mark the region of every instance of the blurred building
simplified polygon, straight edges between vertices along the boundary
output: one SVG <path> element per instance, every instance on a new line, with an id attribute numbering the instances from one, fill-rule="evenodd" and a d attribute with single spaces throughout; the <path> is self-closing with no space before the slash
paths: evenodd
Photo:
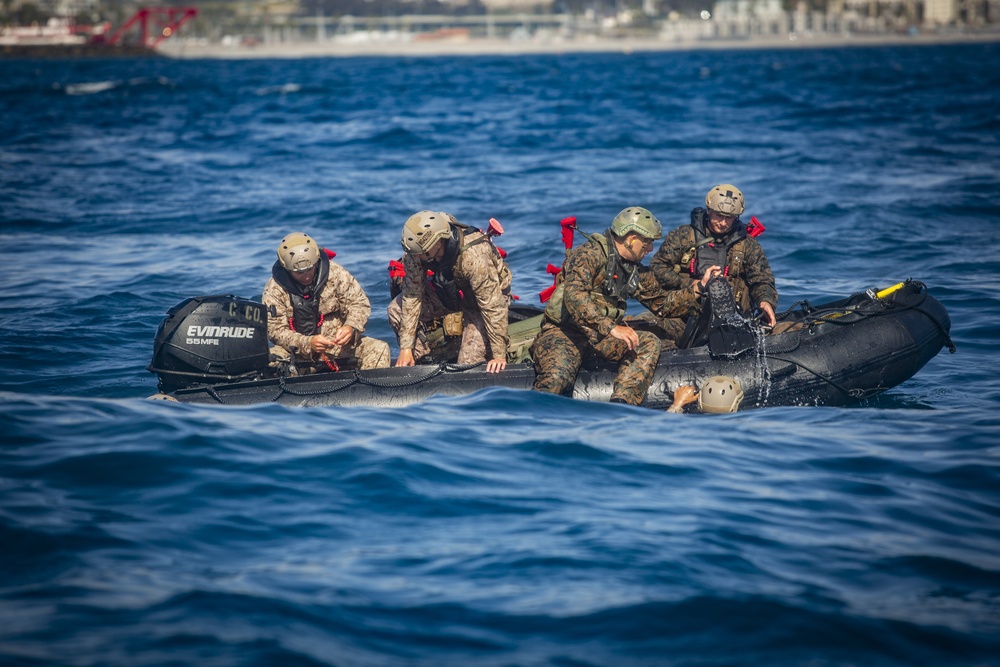
<path id="1" fill-rule="evenodd" d="M 0 24 L 43 25 L 50 16 L 82 22 L 109 21 L 118 27 L 139 7 L 192 4 L 199 9 L 199 17 L 186 26 L 183 35 L 217 42 L 225 38 L 237 43 L 354 40 L 466 39 L 555 40 L 650 38 L 674 42 L 719 39 L 777 38 L 795 40 L 813 36 L 887 33 L 904 34 L 925 31 L 954 31 L 1000 23 L 1000 0 L 715 0 L 580 0 L 149 0 L 0 0 Z"/>

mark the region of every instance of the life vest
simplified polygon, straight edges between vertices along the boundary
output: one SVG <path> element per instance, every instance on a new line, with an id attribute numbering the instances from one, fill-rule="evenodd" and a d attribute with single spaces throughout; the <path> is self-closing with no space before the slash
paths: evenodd
<path id="1" fill-rule="evenodd" d="M 641 276 L 638 264 L 623 260 L 616 251 L 610 230 L 606 230 L 603 234 L 588 235 L 588 239 L 596 242 L 603 251 L 606 258 L 605 273 L 599 289 L 590 292 L 591 297 L 603 311 L 605 315 L 617 323 L 625 316 L 627 309 L 627 301 L 635 295 L 638 290 Z M 564 286 L 561 280 L 548 302 L 545 312 L 547 318 L 558 325 L 569 320 L 564 303 Z"/>
<path id="2" fill-rule="evenodd" d="M 280 261 L 276 261 L 272 268 L 272 278 L 288 293 L 292 306 L 293 314 L 290 319 L 289 324 L 293 331 L 304 335 L 311 336 L 319 333 L 324 317 L 320 310 L 320 296 L 329 276 L 330 261 L 326 252 L 319 252 L 320 258 L 315 277 L 309 286 L 304 286 L 297 282 L 282 265 Z"/>
<path id="3" fill-rule="evenodd" d="M 691 211 L 691 227 L 693 231 L 692 247 L 684 254 L 678 268 L 680 272 L 689 273 L 693 279 L 699 279 L 710 266 L 718 266 L 722 268 L 723 276 L 740 275 L 744 253 L 744 242 L 748 235 L 746 227 L 738 217 L 727 235 L 721 238 L 716 238 L 708 231 L 706 221 L 706 209 L 696 208 Z M 730 261 L 730 252 L 733 248 L 732 259 Z"/>
<path id="4" fill-rule="evenodd" d="M 707 211 L 703 208 L 696 208 L 691 211 L 691 246 L 682 256 L 678 265 L 674 265 L 674 272 L 681 274 L 687 273 L 693 281 L 699 279 L 710 266 L 718 266 L 722 268 L 722 275 L 731 281 L 737 303 L 745 314 L 751 312 L 752 306 L 742 272 L 742 267 L 746 251 L 746 242 L 749 235 L 745 224 L 738 217 L 725 237 L 718 239 L 709 232 L 706 223 Z"/>
<path id="5" fill-rule="evenodd" d="M 618 253 L 614 245 L 610 230 L 601 235 L 595 235 L 596 239 L 607 257 L 604 281 L 602 285 L 602 295 L 615 304 L 617 310 L 621 310 L 621 317 L 627 308 L 627 300 L 633 298 L 639 287 L 640 273 L 638 264 L 624 261 Z"/>
<path id="6" fill-rule="evenodd" d="M 452 235 L 446 240 L 444 253 L 439 261 L 426 263 L 428 267 L 433 273 L 429 282 L 445 309 L 452 312 L 460 310 L 463 294 L 454 275 L 454 269 L 460 255 L 470 248 L 483 243 L 489 243 L 500 263 L 500 282 L 503 289 L 509 288 L 510 279 L 504 280 L 505 276 L 509 276 L 509 269 L 503 261 L 498 249 L 494 246 L 489 237 L 478 230 L 464 224 L 451 222 Z M 478 235 L 468 242 L 465 241 L 467 234 Z"/>

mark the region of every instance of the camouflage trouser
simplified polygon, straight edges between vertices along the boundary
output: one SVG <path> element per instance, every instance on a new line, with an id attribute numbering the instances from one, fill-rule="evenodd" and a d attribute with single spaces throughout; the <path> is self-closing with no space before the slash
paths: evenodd
<path id="1" fill-rule="evenodd" d="M 662 318 L 658 319 L 657 323 L 661 330 L 661 336 L 665 344 L 664 349 L 672 348 L 676 347 L 676 343 L 683 336 L 688 319 L 684 318 L 676 318 Z"/>
<path id="2" fill-rule="evenodd" d="M 636 352 L 629 350 L 625 342 L 609 336 L 598 342 L 596 346 L 591 346 L 585 334 L 571 327 L 565 329 L 546 321 L 534 342 L 531 352 L 535 364 L 536 378 L 533 388 L 539 391 L 560 394 L 568 393 L 573 385 L 584 358 L 591 349 L 606 359 L 621 362 L 614 381 L 612 399 L 620 399 L 632 405 L 641 405 L 650 386 L 661 351 L 659 339 L 651 332 L 637 331 L 639 342 Z"/>
<path id="3" fill-rule="evenodd" d="M 362 370 L 390 367 L 391 363 L 390 349 L 387 342 L 369 337 L 361 336 L 356 344 L 351 344 L 338 348 L 333 348 L 327 355 L 328 359 L 338 367 L 343 370 L 356 368 Z M 322 370 L 326 366 L 324 361 L 320 358 L 305 357 L 297 354 L 296 362 Z M 269 352 L 279 359 L 286 360 L 290 358 L 289 352 L 281 346 L 273 346 Z"/>
<path id="4" fill-rule="evenodd" d="M 462 336 L 457 358 L 458 364 L 470 364 L 484 362 L 492 358 L 486 334 L 485 324 L 481 314 L 477 308 L 462 308 Z M 418 362 L 432 352 L 437 355 L 439 347 L 432 348 L 428 343 L 426 333 L 434 327 L 435 323 L 451 312 L 445 308 L 435 293 L 425 287 L 421 302 L 421 312 L 417 336 L 413 350 L 414 360 Z M 397 334 L 397 341 L 402 318 L 402 295 L 398 295 L 390 304 L 387 310 L 389 323 Z M 506 353 L 505 349 L 497 356 L 504 357 Z"/>
<path id="5" fill-rule="evenodd" d="M 658 318 L 652 313 L 647 311 L 637 315 L 624 317 L 624 323 L 653 331 L 661 341 L 662 351 L 676 349 L 676 344 L 682 337 L 686 327 L 687 319 L 678 317 L 672 318 Z"/>

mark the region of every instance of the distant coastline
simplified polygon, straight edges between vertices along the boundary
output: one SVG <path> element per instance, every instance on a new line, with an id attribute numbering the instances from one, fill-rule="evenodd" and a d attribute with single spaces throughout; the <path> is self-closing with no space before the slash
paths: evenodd
<path id="1" fill-rule="evenodd" d="M 164 56 L 181 59 L 247 59 L 400 56 L 407 57 L 564 54 L 571 53 L 623 53 L 714 50 L 828 48 L 851 47 L 906 46 L 995 42 L 1000 41 L 1000 31 L 957 34 L 920 34 L 916 35 L 860 34 L 839 36 L 827 35 L 805 35 L 792 38 L 763 37 L 674 40 L 646 38 L 615 39 L 611 38 L 595 38 L 568 40 L 520 41 L 489 39 L 349 42 L 331 40 L 323 42 L 299 42 L 245 45 L 208 44 L 180 40 L 164 42 L 157 51 Z"/>
<path id="2" fill-rule="evenodd" d="M 0 47 L 0 59 L 69 59 L 92 58 L 161 58 L 165 55 L 159 51 L 138 46 L 116 46 L 81 44 L 12 45 L 3 43 Z"/>
<path id="3" fill-rule="evenodd" d="M 861 34 L 839 35 L 820 34 L 779 37 L 711 38 L 674 39 L 589 37 L 576 39 L 516 40 L 473 38 L 464 39 L 347 41 L 332 39 L 322 42 L 310 41 L 240 44 L 207 43 L 183 38 L 166 41 L 156 48 L 90 45 L 0 45 L 0 59 L 47 59 L 164 57 L 178 59 L 277 59 L 379 57 L 504 56 L 584 53 L 624 53 L 687 51 L 826 48 L 853 48 L 891 46 L 911 46 L 1000 42 L 1000 30 L 949 34 Z"/>

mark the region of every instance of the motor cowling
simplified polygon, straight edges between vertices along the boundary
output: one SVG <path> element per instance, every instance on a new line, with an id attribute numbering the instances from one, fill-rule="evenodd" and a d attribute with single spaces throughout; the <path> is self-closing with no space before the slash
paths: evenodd
<path id="1" fill-rule="evenodd" d="M 165 393 L 197 384 L 214 384 L 258 378 L 269 374 L 269 353 L 267 337 L 267 314 L 264 304 L 229 295 L 191 297 L 171 308 L 159 326 L 155 337 L 153 357 L 147 370 L 158 374 L 160 391 Z"/>

